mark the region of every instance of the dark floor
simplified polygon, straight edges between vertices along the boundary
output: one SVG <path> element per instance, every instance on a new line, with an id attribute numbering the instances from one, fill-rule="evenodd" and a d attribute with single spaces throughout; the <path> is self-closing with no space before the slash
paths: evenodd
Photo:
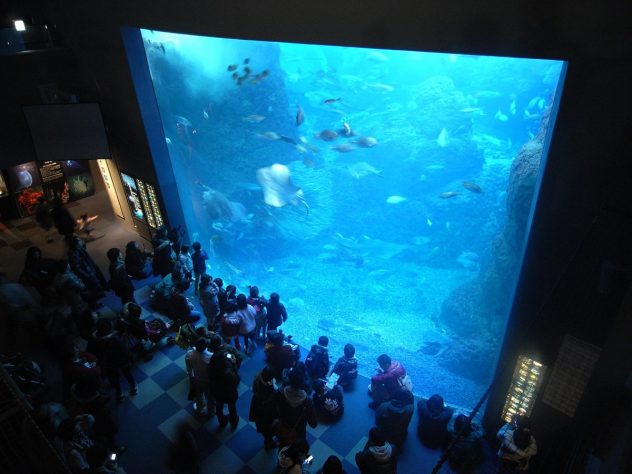
<path id="1" fill-rule="evenodd" d="M 183 421 L 191 426 L 197 438 L 203 473 L 273 473 L 276 467 L 276 450 L 264 451 L 262 438 L 247 419 L 253 377 L 263 366 L 263 352 L 259 348 L 242 364 L 238 406 L 240 421 L 236 429 L 219 430 L 216 419 L 202 423 L 193 414 L 192 402 L 187 401 L 188 385 L 184 361 L 185 351 L 176 346 L 159 348 L 150 362 L 138 362 L 133 372 L 139 385 L 139 393 L 120 404 L 112 403 L 112 408 L 118 413 L 121 427 L 118 442 L 129 447 L 119 458 L 120 465 L 130 474 L 153 472 L 159 473 L 166 472 L 165 459 L 174 436 L 176 427 Z M 315 429 L 308 428 L 308 439 L 314 459 L 314 473 L 332 453 L 340 457 L 348 474 L 358 473 L 353 455 L 365 445 L 368 432 L 374 421 L 374 412 L 368 408 L 367 379 L 360 378 L 353 390 L 345 394 L 345 411 L 342 419 L 333 425 L 321 424 Z M 33 242 L 41 247 L 45 257 L 60 258 L 64 250 L 60 241 L 50 245 L 45 243 L 42 231 L 24 221 L 2 229 L 2 241 L 9 243 L 2 250 L 2 265 L 10 278 L 20 271 L 25 249 Z M 417 414 L 415 413 L 409 429 L 409 436 L 399 457 L 398 473 L 431 473 L 442 452 L 424 447 L 416 436 Z M 112 246 L 123 247 L 128 240 L 138 239 L 122 223 L 105 215 L 101 221 L 101 229 L 105 235 L 102 239 L 88 244 L 88 249 L 103 268 L 105 250 Z M 144 307 L 143 318 L 163 317 L 152 312 L 148 304 L 150 285 L 156 282 L 156 277 L 136 282 L 136 301 Z M 121 308 L 120 300 L 110 293 L 103 301 L 102 316 L 114 317 Z M 495 452 L 486 445 L 486 461 L 477 473 L 496 473 Z M 39 359 L 53 385 L 53 392 L 57 392 L 55 366 L 40 355 Z M 302 341 L 299 334 L 294 334 L 294 341 L 306 347 L 315 341 Z M 438 473 L 452 472 L 445 464 Z"/>

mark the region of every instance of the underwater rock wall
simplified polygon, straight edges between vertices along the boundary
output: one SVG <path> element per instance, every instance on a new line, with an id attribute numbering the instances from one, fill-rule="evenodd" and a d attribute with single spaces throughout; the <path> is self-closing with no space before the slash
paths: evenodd
<path id="1" fill-rule="evenodd" d="M 493 354 L 503 335 L 507 316 L 504 312 L 510 308 L 516 269 L 520 264 L 532 202 L 535 196 L 535 188 L 540 170 L 542 154 L 550 113 L 550 106 L 542 120 L 538 134 L 521 147 L 512 163 L 507 190 L 507 219 L 502 229 L 492 240 L 489 251 L 489 261 L 485 262 L 479 277 L 454 289 L 442 305 L 438 321 L 456 335 L 451 347 L 443 353 L 439 363 L 467 377 L 482 383 L 488 383 L 493 368 L 483 362 L 488 360 L 489 354 Z"/>

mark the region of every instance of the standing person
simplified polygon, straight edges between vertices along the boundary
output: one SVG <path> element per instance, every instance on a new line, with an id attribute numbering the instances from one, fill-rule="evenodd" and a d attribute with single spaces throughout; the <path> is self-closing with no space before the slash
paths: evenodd
<path id="1" fill-rule="evenodd" d="M 234 341 L 234 345 L 236 349 L 241 350 L 241 345 L 239 339 L 239 331 L 241 323 L 241 319 L 236 315 L 237 308 L 236 304 L 232 302 L 228 302 L 226 308 L 226 312 L 221 319 L 221 333 L 229 345 L 231 341 Z"/>
<path id="2" fill-rule="evenodd" d="M 200 303 L 207 321 L 207 326 L 209 330 L 217 330 L 217 326 L 219 323 L 220 310 L 218 298 L 219 289 L 213 281 L 211 276 L 204 274 L 200 277 L 199 293 Z"/>
<path id="3" fill-rule="evenodd" d="M 275 330 L 284 323 L 287 319 L 287 314 L 286 309 L 282 303 L 280 303 L 280 297 L 278 293 L 271 293 L 269 301 L 267 303 L 266 308 L 268 327 L 268 331 Z"/>
<path id="4" fill-rule="evenodd" d="M 304 375 L 301 370 L 294 368 L 289 373 L 289 386 L 284 387 L 283 389 L 275 394 L 275 410 L 277 415 L 278 421 L 276 425 L 276 433 L 282 446 L 286 446 L 298 439 L 306 439 L 306 425 L 309 424 L 312 428 L 316 428 L 318 424 L 317 416 L 313 402 L 305 390 L 306 381 Z"/>
<path id="5" fill-rule="evenodd" d="M 220 311 L 220 315 L 223 316 L 226 312 L 226 305 L 228 300 L 226 291 L 223 287 L 223 280 L 217 276 L 213 281 L 218 288 L 218 300 Z"/>
<path id="6" fill-rule="evenodd" d="M 277 446 L 273 438 L 273 433 L 272 426 L 274 419 L 274 410 L 273 412 L 274 403 L 275 389 L 273 383 L 274 375 L 272 371 L 269 367 L 265 366 L 262 371 L 255 376 L 252 387 L 253 394 L 250 406 L 249 415 L 249 421 L 255 422 L 257 431 L 263 435 L 264 439 L 264 448 L 269 449 Z"/>
<path id="7" fill-rule="evenodd" d="M 249 286 L 249 296 L 247 299 L 247 303 L 255 309 L 256 313 L 255 320 L 256 320 L 255 337 L 256 339 L 260 339 L 265 341 L 267 332 L 267 302 L 265 298 L 259 295 L 259 290 L 257 286 Z"/>
<path id="8" fill-rule="evenodd" d="M 501 427 L 497 434 L 497 438 L 502 442 L 498 452 L 500 460 L 499 467 L 499 472 L 503 473 L 528 470 L 530 458 L 537 453 L 537 446 L 535 438 L 531 435 L 529 419 L 525 416 L 515 415 L 511 423 L 507 423 Z"/>
<path id="9" fill-rule="evenodd" d="M 138 386 L 131 372 L 132 356 L 130 350 L 126 347 L 118 336 L 112 331 L 111 323 L 108 319 L 102 318 L 96 322 L 96 331 L 93 333 L 92 338 L 88 343 L 87 351 L 97 356 L 104 373 L 107 377 L 111 386 L 116 390 L 117 401 L 121 402 L 126 399 L 122 392 L 120 381 L 121 372 L 128 382 L 130 387 L 129 393 L 132 397 L 138 393 Z"/>
<path id="10" fill-rule="evenodd" d="M 182 268 L 184 274 L 184 278 L 191 281 L 193 269 L 193 264 L 191 255 L 189 253 L 189 246 L 184 244 L 181 248 L 178 258 L 178 260 Z"/>
<path id="11" fill-rule="evenodd" d="M 216 413 L 220 428 L 223 428 L 230 422 L 232 429 L 236 429 L 239 421 L 239 417 L 237 413 L 236 403 L 238 398 L 238 386 L 241 380 L 238 371 L 237 362 L 234 355 L 222 348 L 222 342 L 219 336 L 216 335 L 211 338 L 211 350 L 213 350 L 213 355 L 209 362 L 209 379 L 216 402 Z M 229 413 L 228 420 L 224 412 L 224 405 L 227 405 Z"/>
<path id="12" fill-rule="evenodd" d="M 172 272 L 174 264 L 176 260 L 176 255 L 172 247 L 171 242 L 168 237 L 168 230 L 163 226 L 157 229 L 156 233 L 152 239 L 153 251 L 153 272 L 155 275 L 159 275 L 163 278 Z"/>
<path id="13" fill-rule="evenodd" d="M 396 467 L 397 463 L 394 452 L 392 447 L 384 437 L 383 433 L 378 428 L 374 427 L 369 430 L 369 440 L 365 445 L 363 450 L 355 454 L 355 460 L 361 474 L 381 473 L 382 474 L 396 474 L 397 470 Z"/>
<path id="14" fill-rule="evenodd" d="M 90 303 L 92 307 L 96 307 L 96 301 L 104 296 L 104 292 L 107 287 L 107 283 L 103 274 L 92 258 L 91 258 L 86 249 L 85 244 L 82 240 L 74 236 L 69 236 L 65 239 L 68 245 L 68 261 L 72 270 L 84 283 L 91 299 Z"/>
<path id="15" fill-rule="evenodd" d="M 135 279 L 143 279 L 147 277 L 152 273 L 151 268 L 151 264 L 148 260 L 153 255 L 149 252 L 146 252 L 140 249 L 136 241 L 127 242 L 126 248 L 125 261 L 125 266 L 126 270 L 131 277 Z"/>
<path id="16" fill-rule="evenodd" d="M 400 381 L 406 374 L 404 367 L 397 361 L 392 360 L 387 354 L 381 354 L 377 360 L 379 366 L 377 370 L 378 374 L 374 375 L 371 379 L 370 393 L 374 401 L 369 404 L 370 409 L 376 409 L 382 402 L 391 398 L 401 386 Z"/>
<path id="17" fill-rule="evenodd" d="M 240 326 L 239 333 L 243 336 L 245 348 L 247 354 L 255 350 L 257 346 L 255 340 L 256 318 L 256 310 L 250 305 L 247 302 L 246 296 L 243 294 L 239 294 L 236 299 L 237 308 L 236 315 L 240 320 Z"/>
<path id="18" fill-rule="evenodd" d="M 206 273 L 206 260 L 208 260 L 208 256 L 206 252 L 202 248 L 199 242 L 192 243 L 193 253 L 191 257 L 193 265 L 193 271 L 195 280 L 194 285 L 194 294 L 198 294 L 198 288 L 200 279 L 202 274 Z"/>
<path id="19" fill-rule="evenodd" d="M 197 442 L 190 425 L 183 420 L 178 427 L 176 440 L 170 449 L 167 462 L 167 467 L 177 474 L 195 474 L 199 473 L 199 460 L 200 456 Z"/>
<path id="20" fill-rule="evenodd" d="M 120 250 L 116 248 L 112 248 L 107 251 L 107 256 L 110 262 L 109 269 L 110 279 L 109 286 L 120 299 L 123 305 L 129 302 L 135 302 L 134 295 L 134 287 L 132 281 L 125 268 Z"/>
<path id="21" fill-rule="evenodd" d="M 36 221 L 41 228 L 46 231 L 46 235 L 47 243 L 52 243 L 53 241 L 52 235 L 53 219 L 51 214 L 51 210 L 50 206 L 48 202 L 43 195 L 37 198 L 38 203 L 35 208 L 35 217 Z"/>
<path id="22" fill-rule="evenodd" d="M 51 211 L 51 215 L 53 222 L 59 233 L 66 238 L 73 235 L 76 223 L 75 220 L 66 208 L 64 207 L 61 199 L 57 197 L 53 201 L 53 206 Z"/>
<path id="23" fill-rule="evenodd" d="M 194 349 L 189 350 L 185 357 L 185 362 L 188 375 L 190 380 L 190 384 L 193 388 L 195 393 L 195 402 L 194 407 L 197 415 L 201 417 L 207 415 L 212 416 L 215 411 L 215 400 L 212 393 L 209 377 L 209 363 L 212 355 L 207 349 L 207 343 L 204 338 L 200 338 L 195 344 Z"/>

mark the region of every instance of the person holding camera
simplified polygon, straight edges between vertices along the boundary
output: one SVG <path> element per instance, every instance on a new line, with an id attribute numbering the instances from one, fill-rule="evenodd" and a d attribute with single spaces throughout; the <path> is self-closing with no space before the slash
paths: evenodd
<path id="1" fill-rule="evenodd" d="M 231 429 L 236 429 L 239 421 L 239 417 L 237 413 L 236 403 L 238 398 L 238 387 L 241 380 L 238 371 L 237 361 L 234 355 L 222 348 L 222 340 L 218 335 L 214 335 L 211 339 L 211 348 L 213 355 L 209 362 L 209 379 L 216 402 L 216 413 L 220 428 L 224 428 L 230 420 Z M 224 404 L 228 407 L 229 415 L 228 420 L 224 413 Z"/>
<path id="2" fill-rule="evenodd" d="M 126 474 L 126 471 L 121 467 L 120 467 L 116 461 L 117 453 L 108 454 L 108 450 L 103 446 L 99 444 L 95 444 L 87 450 L 87 461 L 90 467 L 89 474 Z"/>

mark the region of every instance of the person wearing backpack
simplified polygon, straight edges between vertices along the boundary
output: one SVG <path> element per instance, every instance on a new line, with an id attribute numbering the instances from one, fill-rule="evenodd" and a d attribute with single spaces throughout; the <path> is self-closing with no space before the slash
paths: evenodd
<path id="1" fill-rule="evenodd" d="M 402 381 L 406 376 L 406 371 L 399 361 L 392 360 L 387 354 L 381 354 L 377 360 L 379 366 L 377 370 L 378 373 L 371 378 L 370 393 L 374 401 L 369 404 L 369 408 L 375 409 L 384 401 L 388 400 L 393 397 L 396 392 L 402 387 Z"/>
<path id="2" fill-rule="evenodd" d="M 305 363 L 309 377 L 313 380 L 326 378 L 330 368 L 330 364 L 328 350 L 328 345 L 329 339 L 325 336 L 320 336 L 318 340 L 318 344 L 312 346 L 306 358 Z"/>

